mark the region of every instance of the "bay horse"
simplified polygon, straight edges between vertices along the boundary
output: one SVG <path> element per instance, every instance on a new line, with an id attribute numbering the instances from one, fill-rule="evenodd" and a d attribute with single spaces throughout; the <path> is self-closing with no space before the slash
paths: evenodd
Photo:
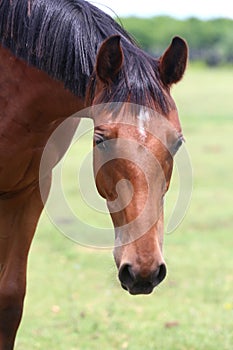
<path id="1" fill-rule="evenodd" d="M 170 94 L 170 87 L 182 79 L 186 66 L 188 51 L 186 42 L 181 37 L 174 37 L 170 45 L 158 60 L 139 48 L 129 34 L 109 16 L 85 0 L 0 0 L 0 208 L 0 350 L 13 350 L 17 330 L 21 320 L 26 287 L 26 273 L 28 252 L 39 218 L 44 206 L 41 196 L 39 181 L 39 171 L 42 154 L 48 140 L 58 126 L 72 114 L 84 108 L 104 103 L 125 102 L 137 106 L 134 112 L 132 108 L 104 108 L 101 114 L 92 116 L 94 127 L 94 166 L 96 170 L 96 184 L 99 192 L 107 201 L 115 230 L 116 244 L 114 255 L 122 287 L 132 294 L 149 294 L 165 278 L 166 268 L 162 253 L 163 231 L 163 198 L 169 186 L 173 164 L 173 156 L 182 142 L 182 132 L 175 103 Z M 117 154 L 119 139 L 131 140 L 127 152 L 135 159 L 139 158 L 147 174 L 146 178 L 142 168 L 118 155 L 99 168 L 98 164 L 109 151 L 107 141 L 112 139 L 111 150 Z M 135 226 L 131 225 L 129 232 L 120 228 L 132 221 L 142 211 L 148 191 L 148 182 L 152 193 L 147 209 L 137 227 L 148 227 L 139 238 L 128 240 L 127 235 L 132 237 Z M 111 210 L 111 205 L 117 197 L 124 204 L 127 200 L 129 186 L 116 187 L 122 179 L 127 179 L 134 189 L 131 201 L 120 210 Z M 152 114 L 144 112 L 144 107 L 161 115 L 161 120 L 167 120 L 173 128 L 159 127 Z M 44 192 L 49 193 L 52 176 L 52 165 L 41 180 Z M 56 147 L 52 150 L 57 162 L 66 150 Z M 160 142 L 153 134 L 154 128 L 159 129 L 165 142 Z M 158 213 L 158 220 L 151 225 L 147 225 L 154 210 Z M 147 157 L 143 149 L 147 149 L 152 157 Z"/>

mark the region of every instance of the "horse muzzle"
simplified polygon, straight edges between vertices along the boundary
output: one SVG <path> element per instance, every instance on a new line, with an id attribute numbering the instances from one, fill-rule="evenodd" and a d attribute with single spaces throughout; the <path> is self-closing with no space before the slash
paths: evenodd
<path id="1" fill-rule="evenodd" d="M 146 275 L 141 273 L 135 270 L 132 265 L 124 263 L 119 269 L 119 273 L 118 276 L 121 283 L 122 288 L 126 289 L 129 293 L 133 295 L 142 294 L 150 294 L 157 285 L 161 283 L 164 279 L 166 275 L 166 264 L 162 263 L 152 272 Z"/>

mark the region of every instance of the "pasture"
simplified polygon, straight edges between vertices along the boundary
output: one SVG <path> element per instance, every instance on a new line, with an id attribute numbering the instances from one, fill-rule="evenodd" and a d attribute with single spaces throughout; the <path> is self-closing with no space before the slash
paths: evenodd
<path id="1" fill-rule="evenodd" d="M 190 66 L 183 81 L 172 90 L 179 109 L 187 147 L 191 157 L 193 172 L 193 190 L 191 204 L 183 221 L 174 233 L 165 234 L 164 251 L 168 269 L 168 276 L 151 296 L 130 296 L 119 285 L 111 250 L 98 250 L 83 247 L 64 237 L 51 223 L 46 214 L 42 216 L 29 257 L 27 294 L 23 319 L 16 342 L 16 350 L 34 349 L 67 350 L 93 350 L 97 349 L 120 350 L 231 350 L 233 342 L 233 213 L 232 209 L 233 187 L 232 175 L 233 171 L 232 153 L 233 141 L 233 79 L 232 68 L 211 69 Z M 175 173 L 167 198 L 167 208 L 173 204 L 177 185 Z M 72 203 L 79 202 L 75 182 L 69 183 Z M 92 141 L 90 134 L 84 139 L 88 150 Z M 90 217 L 97 224 L 102 219 L 98 215 Z M 88 176 L 92 176 L 91 168 Z"/>

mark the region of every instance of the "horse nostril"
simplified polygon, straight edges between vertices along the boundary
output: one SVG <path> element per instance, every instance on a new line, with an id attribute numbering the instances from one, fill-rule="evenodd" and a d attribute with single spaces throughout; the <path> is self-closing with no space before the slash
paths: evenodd
<path id="1" fill-rule="evenodd" d="M 163 264 L 161 264 L 155 272 L 154 275 L 153 281 L 153 285 L 155 286 L 162 282 L 166 275 L 167 269 L 166 270 L 166 266 L 163 262 Z"/>
<path id="2" fill-rule="evenodd" d="M 131 265 L 127 264 L 123 264 L 120 269 L 119 272 L 119 279 L 122 284 L 124 287 L 128 287 L 132 286 L 135 280 L 135 277 L 133 272 L 132 269 Z"/>

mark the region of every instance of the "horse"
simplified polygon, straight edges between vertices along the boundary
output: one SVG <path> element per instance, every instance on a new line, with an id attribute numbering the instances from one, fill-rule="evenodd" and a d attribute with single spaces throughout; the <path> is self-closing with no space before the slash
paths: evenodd
<path id="1" fill-rule="evenodd" d="M 0 0 L 0 214 L 0 350 L 12 350 L 22 315 L 26 286 L 27 259 L 34 233 L 44 205 L 41 195 L 41 185 L 45 197 L 49 195 L 52 178 L 52 168 L 61 158 L 69 144 L 70 134 L 64 135 L 68 139 L 66 147 L 53 146 L 54 163 L 48 166 L 44 176 L 39 176 L 41 158 L 48 140 L 56 129 L 71 115 L 87 107 L 97 107 L 102 104 L 107 105 L 91 116 L 94 126 L 93 152 L 96 185 L 100 195 L 106 199 L 115 231 L 116 241 L 114 255 L 120 283 L 130 294 L 149 294 L 166 276 L 166 267 L 162 252 L 163 238 L 163 198 L 168 189 L 173 167 L 173 156 L 182 144 L 183 136 L 176 106 L 170 92 L 171 86 L 181 80 L 186 69 L 188 50 L 185 40 L 176 36 L 158 60 L 142 50 L 131 36 L 111 17 L 85 0 Z M 159 130 L 164 142 L 152 134 Z M 143 234 L 134 236 L 134 232 L 143 230 Z M 130 141 L 122 148 L 121 140 Z M 159 119 L 153 117 L 153 112 L 161 115 Z M 125 179 L 124 186 L 118 186 Z M 131 160 L 140 160 L 140 164 Z M 104 156 L 108 160 L 103 163 Z M 122 154 L 127 151 L 128 156 Z"/>

